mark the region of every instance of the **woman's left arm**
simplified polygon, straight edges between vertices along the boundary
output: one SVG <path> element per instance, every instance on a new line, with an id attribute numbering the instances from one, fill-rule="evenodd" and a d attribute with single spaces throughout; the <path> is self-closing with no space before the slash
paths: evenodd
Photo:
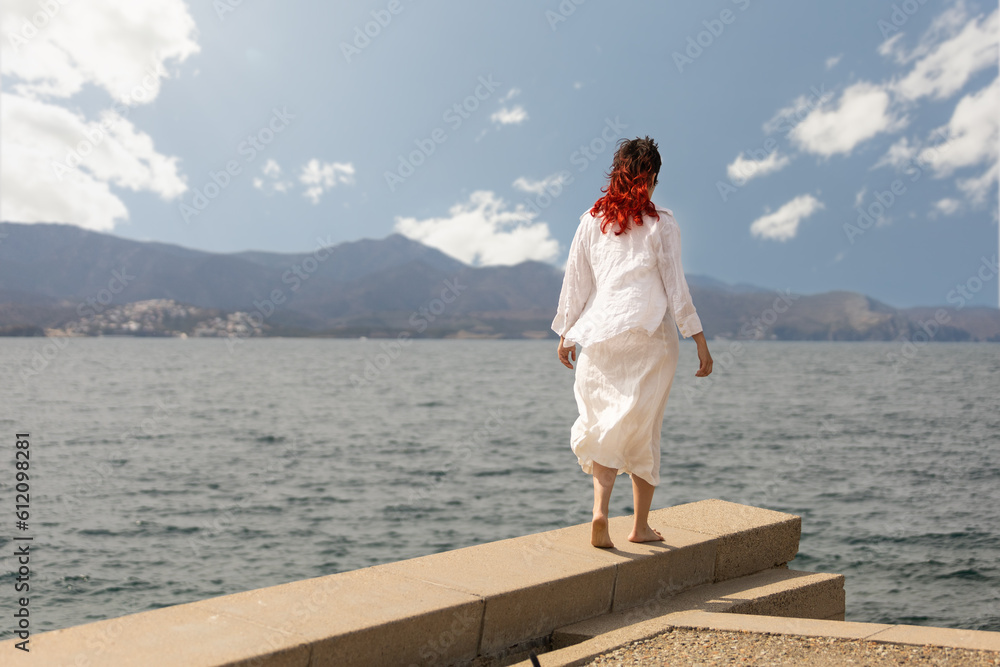
<path id="1" fill-rule="evenodd" d="M 686 338 L 702 331 L 703 327 L 692 300 L 681 262 L 681 241 L 679 227 L 671 215 L 668 220 L 661 222 L 659 229 L 660 234 L 655 237 L 654 243 L 659 271 L 675 321 L 682 335 Z"/>

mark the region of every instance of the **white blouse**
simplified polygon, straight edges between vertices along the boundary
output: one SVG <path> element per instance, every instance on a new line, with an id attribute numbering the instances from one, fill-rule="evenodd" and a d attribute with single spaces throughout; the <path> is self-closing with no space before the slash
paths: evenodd
<path id="1" fill-rule="evenodd" d="M 656 207 L 660 220 L 644 214 L 642 227 L 631 222 L 628 231 L 615 236 L 616 225 L 609 225 L 606 234 L 601 232 L 599 220 L 587 212 L 582 215 L 570 248 L 556 314 L 551 328 L 564 338 L 567 347 L 577 343 L 586 346 L 608 339 L 631 328 L 642 327 L 652 334 L 659 327 L 669 308 L 682 335 L 687 338 L 703 330 L 692 301 L 681 263 L 680 230 L 670 209 Z"/>

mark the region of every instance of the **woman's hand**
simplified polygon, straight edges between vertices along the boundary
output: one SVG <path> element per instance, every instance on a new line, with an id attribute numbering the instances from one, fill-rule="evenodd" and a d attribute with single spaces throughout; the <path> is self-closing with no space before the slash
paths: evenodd
<path id="1" fill-rule="evenodd" d="M 698 377 L 706 377 L 712 372 L 713 362 L 703 332 L 699 332 L 691 337 L 697 342 L 697 349 L 700 365 L 698 370 L 695 375 Z"/>
<path id="2" fill-rule="evenodd" d="M 560 335 L 560 339 L 557 348 L 557 355 L 560 361 L 566 366 L 573 370 L 573 366 L 570 362 L 570 356 L 572 356 L 573 361 L 576 362 L 576 347 L 575 343 L 570 347 L 564 347 L 564 337 Z"/>

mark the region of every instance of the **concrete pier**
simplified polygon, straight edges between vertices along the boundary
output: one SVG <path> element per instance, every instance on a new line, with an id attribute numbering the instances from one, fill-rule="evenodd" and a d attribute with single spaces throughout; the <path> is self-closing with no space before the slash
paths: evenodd
<path id="1" fill-rule="evenodd" d="M 575 664 L 600 647 L 663 627 L 665 618 L 687 613 L 687 622 L 749 614 L 843 622 L 845 605 L 843 575 L 791 571 L 786 565 L 797 553 L 802 521 L 797 516 L 719 500 L 708 500 L 652 511 L 649 523 L 664 535 L 665 542 L 633 544 L 626 540 L 631 518 L 618 516 L 610 521 L 615 550 L 596 549 L 589 544 L 589 523 L 367 568 L 197 601 L 39 634 L 30 639 L 31 656 L 13 649 L 14 639 L 0 643 L 3 664 L 56 665 L 214 667 L 229 665 L 300 667 L 399 665 L 508 665 L 527 658 L 530 650 L 545 654 L 542 665 Z"/>

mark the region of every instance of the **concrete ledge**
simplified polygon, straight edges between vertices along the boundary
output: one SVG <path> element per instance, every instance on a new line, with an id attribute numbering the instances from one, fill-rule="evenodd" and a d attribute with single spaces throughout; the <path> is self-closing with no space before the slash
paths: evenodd
<path id="1" fill-rule="evenodd" d="M 872 641 L 930 646 L 943 646 L 955 648 L 994 651 L 1000 652 L 1000 632 L 983 631 L 908 625 L 895 625 L 872 635 L 866 638 Z"/>
<path id="2" fill-rule="evenodd" d="M 400 577 L 428 583 L 482 600 L 485 608 L 482 620 L 478 654 L 490 655 L 525 640 L 549 634 L 554 627 L 579 619 L 606 613 L 611 609 L 616 570 L 616 562 L 597 553 L 576 554 L 545 547 L 526 558 L 521 537 L 398 562 L 376 568 Z"/>
<path id="3" fill-rule="evenodd" d="M 30 638 L 29 652 L 19 661 L 22 652 L 14 647 L 15 640 L 0 641 L 0 652 L 4 665 L 24 664 L 33 667 L 65 667 L 81 665 L 87 667 L 134 667 L 139 664 L 150 665 L 189 665 L 193 667 L 209 667 L 234 664 L 259 657 L 267 667 L 308 667 L 311 649 L 299 637 L 238 618 L 184 605 L 178 605 L 39 634 Z"/>
<path id="4" fill-rule="evenodd" d="M 781 616 L 808 619 L 828 619 L 835 616 L 841 621 L 846 611 L 845 577 L 841 575 L 801 572 L 785 569 L 789 574 L 796 573 L 802 578 L 787 579 L 780 585 L 771 585 L 747 592 L 747 599 L 738 599 L 730 594 L 726 599 L 734 602 L 727 612 L 737 614 Z"/>
<path id="5" fill-rule="evenodd" d="M 399 575 L 380 568 L 366 568 L 358 570 L 215 598 L 177 607 L 200 608 L 258 624 L 270 630 L 288 633 L 311 649 L 309 667 L 344 665 L 408 664 L 424 655 L 428 662 L 447 663 L 471 660 L 477 654 L 483 611 L 483 598 Z"/>
<path id="6" fill-rule="evenodd" d="M 651 512 L 650 523 L 665 535 L 665 542 L 633 544 L 626 541 L 631 519 L 619 516 L 610 522 L 616 549 L 594 549 L 589 543 L 589 524 L 464 548 L 414 559 L 203 600 L 32 636 L 30 644 L 32 665 L 167 665 L 213 667 L 251 662 L 259 666 L 390 665 L 505 664 L 528 647 L 546 647 L 554 630 L 591 618 L 644 609 L 697 587 L 776 567 L 795 557 L 800 527 L 800 517 L 715 499 Z M 813 609 L 776 588 L 767 596 L 721 600 L 719 604 L 758 610 Z M 14 650 L 15 639 L 0 643 L 0 653 Z M 836 613 L 836 602 L 815 609 Z M 800 576 L 780 567 L 784 577 Z"/>
<path id="7" fill-rule="evenodd" d="M 842 575 L 803 572 L 782 568 L 774 568 L 728 581 L 703 585 L 680 594 L 662 599 L 651 599 L 642 606 L 583 621 L 556 629 L 552 637 L 552 647 L 558 649 L 597 638 L 610 645 L 617 641 L 629 642 L 639 635 L 648 638 L 665 632 L 674 626 L 672 614 L 697 610 L 731 614 L 744 613 L 746 609 L 753 608 L 779 615 L 794 615 L 798 612 L 836 608 L 839 601 L 841 614 L 844 600 L 843 591 L 844 579 Z M 830 602 L 816 601 L 825 597 L 831 597 Z"/>
<path id="8" fill-rule="evenodd" d="M 714 499 L 676 506 L 662 510 L 658 520 L 668 525 L 718 537 L 714 582 L 722 581 L 781 565 L 793 560 L 797 553 L 801 530 L 801 517 L 781 512 Z"/>
<path id="9" fill-rule="evenodd" d="M 747 615 L 738 615 L 694 610 L 674 615 L 671 620 L 673 627 L 684 628 L 721 630 L 823 637 L 831 637 L 849 639 L 864 639 L 894 626 L 883 624 L 820 620 L 816 619 Z"/>
<path id="10" fill-rule="evenodd" d="M 638 605 L 651 597 L 664 597 L 713 580 L 717 538 L 706 534 L 674 527 L 661 520 L 665 509 L 651 513 L 650 523 L 664 534 L 664 542 L 631 544 L 627 539 L 632 524 L 630 517 L 615 517 L 610 520 L 609 530 L 615 545 L 615 549 L 596 549 L 590 545 L 590 524 L 582 524 L 538 534 L 527 538 L 530 546 L 523 556 L 530 565 L 540 557 L 559 559 L 561 553 L 597 559 L 617 568 L 611 611 Z"/>

